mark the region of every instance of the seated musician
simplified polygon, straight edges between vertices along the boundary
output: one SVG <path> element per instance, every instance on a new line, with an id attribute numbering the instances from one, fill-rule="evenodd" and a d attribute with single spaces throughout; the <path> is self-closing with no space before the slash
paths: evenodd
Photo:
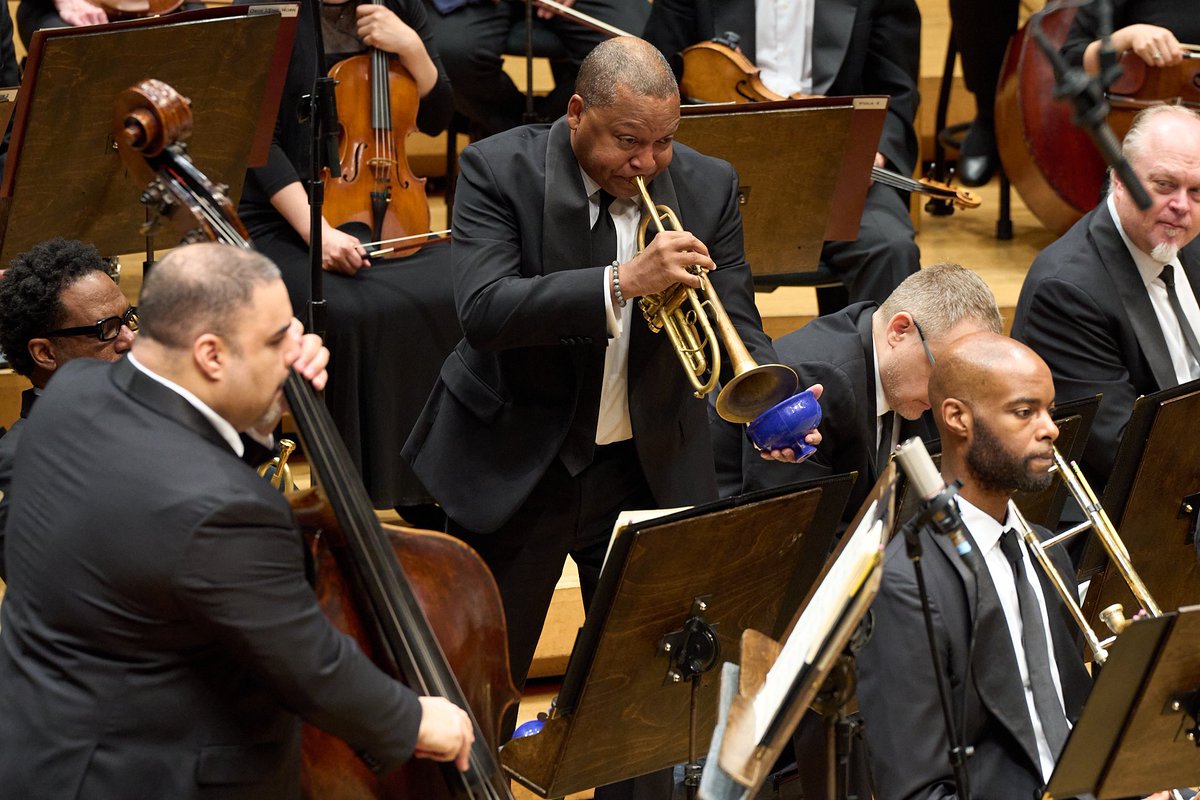
<path id="1" fill-rule="evenodd" d="M 894 445 L 910 436 L 929 434 L 927 378 L 934 356 L 951 341 L 972 332 L 1001 330 L 1000 314 L 991 291 L 978 275 L 955 264 L 932 265 L 908 277 L 881 305 L 865 301 L 816 319 L 773 342 L 777 353 L 800 376 L 802 384 L 821 383 L 828 395 L 822 403 L 821 442 L 815 455 L 796 468 L 762 458 L 738 428 L 715 416 L 711 423 L 720 492 L 727 496 L 835 473 L 858 472 L 858 478 L 848 500 L 842 523 L 849 524 L 882 470 Z"/>
<path id="2" fill-rule="evenodd" d="M 1039 797 L 1091 686 L 1065 608 L 1017 532 L 1006 505 L 1016 491 L 1042 488 L 1050 483 L 1051 451 L 1058 432 L 1051 418 L 1055 388 L 1046 365 L 1026 346 L 994 333 L 982 333 L 961 338 L 940 351 L 930 379 L 929 396 L 942 445 L 942 477 L 963 482 L 957 501 L 976 556 L 984 562 L 974 579 L 947 537 L 921 533 L 922 566 L 932 606 L 940 670 L 947 676 L 960 744 L 975 750 L 965 763 L 973 798 Z M 882 586 L 870 612 L 874 621 L 871 637 L 857 655 L 858 696 L 879 799 L 955 797 L 948 743 L 912 563 L 907 556 L 904 537 L 897 535 L 886 548 Z M 1066 554 L 1058 546 L 1049 552 L 1065 575 L 1071 574 Z"/>
<path id="3" fill-rule="evenodd" d="M 424 0 L 433 37 L 452 82 L 457 110 L 467 117 L 477 138 L 493 135 L 521 124 L 526 107 L 525 97 L 503 69 L 503 53 L 514 26 L 519 26 L 524 41 L 525 0 Z M 535 113 L 541 120 L 552 120 L 564 114 L 582 59 L 598 44 L 610 36 L 540 7 L 535 12 L 537 28 L 548 30 L 561 44 L 566 57 L 551 62 L 555 88 L 550 94 L 536 99 Z M 646 0 L 568 0 L 562 4 L 632 35 L 641 33 L 651 6 Z"/>
<path id="4" fill-rule="evenodd" d="M 680 283 L 695 287 L 694 263 L 705 269 L 734 326 L 757 361 L 767 363 L 775 358 L 755 308 L 742 242 L 736 175 L 731 166 L 672 141 L 680 119 L 676 79 L 660 53 L 640 40 L 622 37 L 603 42 L 584 61 L 567 116 L 548 126 L 527 126 L 472 144 L 463 152 L 453 226 L 456 297 L 465 336 L 450 356 L 403 453 L 449 515 L 450 530 L 473 546 L 492 569 L 500 590 L 508 626 L 511 672 L 518 688 L 524 684 L 551 597 L 568 554 L 578 563 L 585 608 L 591 599 L 615 519 L 622 509 L 684 506 L 716 498 L 705 401 L 695 398 L 668 338 L 647 329 L 636 299 Z M 673 207 L 687 230 L 658 233 L 641 253 L 635 253 L 636 228 L 642 213 L 633 179 L 644 176 L 655 201 Z M 774 455 L 795 458 L 790 449 Z"/>
<path id="5" fill-rule="evenodd" d="M 300 796 L 300 717 L 341 737 L 382 771 L 414 755 L 466 764 L 473 730 L 466 714 L 442 698 L 421 698 L 377 669 L 354 641 L 332 629 L 306 580 L 304 545 L 287 501 L 240 459 L 239 432 L 279 419 L 282 384 L 291 369 L 323 387 L 327 352 L 301 335 L 278 270 L 260 254 L 210 243 L 174 249 L 146 278 L 141 299 L 141 333 L 127 356 L 112 364 L 77 358 L 58 371 L 26 425 L 16 468 L 8 541 L 9 585 L 0 616 L 0 778 L 6 795 L 25 798 L 122 797 L 141 792 L 176 798 L 279 798 Z"/>
<path id="6" fill-rule="evenodd" d="M 1185 0 L 1112 0 L 1112 43 L 1118 55 L 1131 50 L 1151 68 L 1179 65 L 1184 53 L 1180 43 L 1200 43 L 1200 19 L 1193 4 Z M 1100 71 L 1099 52 L 1100 48 L 1099 5 L 1093 2 L 1079 8 L 1060 52 L 1074 66 L 1082 65 L 1089 73 L 1096 74 Z"/>
<path id="7" fill-rule="evenodd" d="M 58 368 L 69 361 L 82 357 L 114 362 L 130 349 L 138 325 L 136 312 L 107 273 L 105 263 L 94 247 L 85 243 L 52 238 L 15 257 L 0 279 L 0 347 L 15 372 L 28 378 L 33 386 L 22 394 L 20 417 L 0 440 L 0 579 L 5 579 L 4 534 L 11 499 L 10 489 L 17 446 L 34 403 Z"/>
<path id="8" fill-rule="evenodd" d="M 431 499 L 398 453 L 427 397 L 441 363 L 461 334 L 453 306 L 448 245 L 430 245 L 407 257 L 391 260 L 365 256 L 359 239 L 322 221 L 323 292 L 327 302 L 326 343 L 333 356 L 326 402 L 377 509 L 395 507 L 413 524 L 439 528 L 445 523 L 436 512 L 429 516 Z M 257 248 L 280 266 L 297 316 L 304 320 L 310 295 L 309 240 L 310 210 L 304 184 L 308 177 L 311 128 L 296 119 L 301 96 L 310 93 L 316 75 L 315 34 L 309 9 L 302 7 L 268 164 L 248 172 L 238 212 Z M 416 112 L 417 129 L 432 136 L 446 128 L 452 111 L 452 93 L 429 34 L 422 0 L 386 0 L 381 4 L 352 2 L 321 4 L 326 69 L 347 55 L 372 47 L 393 54 L 414 79 L 420 99 Z M 414 110 L 393 108 L 394 120 Z M 407 129 L 393 131 L 401 146 Z M 359 186 L 367 185 L 369 174 L 359 176 Z M 344 121 L 351 108 L 338 109 Z M 361 99 L 367 103 L 370 93 L 364 89 Z"/>
<path id="9" fill-rule="evenodd" d="M 1115 174 L 1108 197 L 1036 258 L 1023 284 L 1011 334 L 1034 349 L 1049 365 L 1060 402 L 1104 393 L 1082 458 L 1083 471 L 1099 492 L 1112 469 L 1118 444 L 1137 397 L 1200 377 L 1200 305 L 1200 246 L 1193 242 L 1200 229 L 1200 114 L 1175 106 L 1156 106 L 1139 113 L 1123 144 L 1123 153 L 1153 201 L 1147 212 L 1138 209 L 1127 188 Z"/>
<path id="10" fill-rule="evenodd" d="M 671 60 L 685 48 L 729 31 L 739 35 L 741 51 L 762 70 L 762 79 L 769 89 L 785 97 L 796 93 L 832 95 L 887 95 L 890 103 L 875 163 L 910 176 L 916 167 L 918 148 L 913 122 L 916 114 L 920 16 L 915 0 L 894 0 L 886 3 L 863 0 L 847 3 L 756 3 L 752 0 L 656 0 L 644 35 Z M 822 250 L 822 262 L 845 284 L 850 303 L 869 301 L 880 303 L 908 276 L 920 268 L 919 253 L 905 193 L 876 182 L 869 190 L 858 239 L 852 242 L 827 242 Z M 842 306 L 828 302 L 832 295 L 818 291 L 822 314 Z"/>

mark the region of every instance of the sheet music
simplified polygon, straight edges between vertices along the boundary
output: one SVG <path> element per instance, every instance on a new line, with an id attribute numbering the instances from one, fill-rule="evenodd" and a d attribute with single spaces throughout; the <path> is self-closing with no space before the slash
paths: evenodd
<path id="1" fill-rule="evenodd" d="M 755 741 L 761 742 L 803 669 L 812 663 L 837 622 L 881 555 L 883 547 L 884 520 L 879 516 L 879 503 L 875 500 L 820 584 L 793 629 L 754 700 Z"/>

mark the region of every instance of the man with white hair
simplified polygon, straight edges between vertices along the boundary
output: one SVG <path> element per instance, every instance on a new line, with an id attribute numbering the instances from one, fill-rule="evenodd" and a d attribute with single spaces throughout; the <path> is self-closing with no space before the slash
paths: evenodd
<path id="1" fill-rule="evenodd" d="M 1200 229 L 1200 115 L 1178 106 L 1156 106 L 1139 113 L 1123 144 L 1123 153 L 1152 198 L 1150 209 L 1140 210 L 1120 178 L 1113 174 L 1109 197 L 1036 258 L 1022 287 L 1011 335 L 1034 349 L 1051 368 L 1058 402 L 1104 393 L 1083 458 L 1085 472 L 1099 491 L 1111 471 L 1116 450 L 1136 397 L 1200 378 L 1200 246 L 1191 245 Z"/>

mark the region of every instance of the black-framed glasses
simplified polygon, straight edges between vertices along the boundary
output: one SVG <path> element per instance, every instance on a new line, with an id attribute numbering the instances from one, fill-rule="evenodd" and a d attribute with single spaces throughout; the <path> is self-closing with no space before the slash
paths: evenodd
<path id="1" fill-rule="evenodd" d="M 935 363 L 935 359 L 930 349 L 925 336 L 919 324 L 914 317 L 913 323 L 916 328 L 922 345 L 928 360 L 932 367 Z"/>
<path id="2" fill-rule="evenodd" d="M 130 306 L 122 315 L 107 317 L 90 325 L 66 328 L 46 332 L 45 337 L 80 336 L 94 336 L 101 342 L 112 341 L 118 337 L 123 326 L 128 326 L 132 332 L 138 331 L 139 327 L 138 315 L 136 306 Z"/>

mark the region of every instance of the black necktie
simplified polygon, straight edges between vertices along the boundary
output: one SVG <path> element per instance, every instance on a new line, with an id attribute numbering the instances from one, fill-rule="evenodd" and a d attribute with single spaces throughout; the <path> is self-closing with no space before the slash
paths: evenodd
<path id="1" fill-rule="evenodd" d="M 616 258 L 617 242 L 615 223 L 610 212 L 610 206 L 614 197 L 601 189 L 597 191 L 599 203 L 599 215 L 591 233 L 591 264 L 597 266 L 607 266 Z"/>
<path id="2" fill-rule="evenodd" d="M 1035 707 L 1040 719 L 1051 752 L 1056 758 L 1061 752 L 1069 731 L 1063 708 L 1054 686 L 1049 655 L 1050 647 L 1036 595 L 1027 575 L 1023 553 L 1016 531 L 1010 528 L 1001 535 L 1000 544 L 1003 553 L 1012 566 L 1022 622 L 1022 640 Z"/>
<path id="3" fill-rule="evenodd" d="M 1200 343 L 1197 338 L 1183 311 L 1175 286 L 1172 264 L 1165 264 L 1159 276 L 1163 281 L 1166 287 L 1169 302 L 1177 320 L 1187 346 L 1193 358 L 1200 365 Z"/>
<path id="4" fill-rule="evenodd" d="M 892 449 L 892 441 L 895 422 L 895 412 L 889 409 L 880 419 L 880 432 L 877 450 L 876 465 L 877 472 L 882 472 L 886 466 Z"/>
<path id="5" fill-rule="evenodd" d="M 600 399 L 603 384 L 604 352 L 601 348 L 587 359 L 572 422 L 560 454 L 562 462 L 572 476 L 577 475 L 590 465 L 594 455 Z M 614 197 L 603 190 L 598 190 L 599 215 L 591 230 L 591 266 L 607 266 L 616 258 L 617 242 L 615 223 L 610 212 L 610 206 Z M 620 309 L 614 309 L 619 315 Z"/>

